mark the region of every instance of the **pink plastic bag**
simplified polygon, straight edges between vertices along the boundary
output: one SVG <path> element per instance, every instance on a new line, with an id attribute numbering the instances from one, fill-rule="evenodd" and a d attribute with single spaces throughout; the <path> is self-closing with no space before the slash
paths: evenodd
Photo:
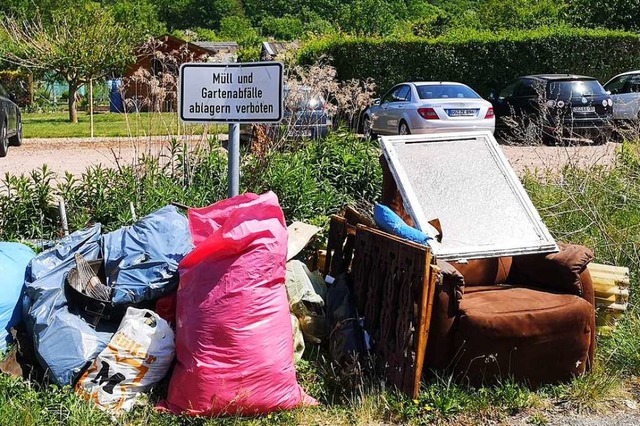
<path id="1" fill-rule="evenodd" d="M 208 207 L 189 210 L 189 223 L 195 248 L 179 265 L 180 285 L 177 293 L 176 366 L 170 382 L 167 399 L 159 404 L 160 408 L 191 415 L 258 414 L 316 404 L 297 384 L 293 358 L 292 330 L 284 281 L 287 249 L 287 231 L 282 211 L 275 194 L 271 192 L 262 195 L 246 194 L 222 201 Z"/>

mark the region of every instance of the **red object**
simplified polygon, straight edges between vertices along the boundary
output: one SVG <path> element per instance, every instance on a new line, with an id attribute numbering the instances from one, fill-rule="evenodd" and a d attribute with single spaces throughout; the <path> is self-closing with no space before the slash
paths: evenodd
<path id="1" fill-rule="evenodd" d="M 276 195 L 270 192 L 263 195 L 246 194 L 222 201 L 206 208 L 189 210 L 189 223 L 195 248 L 179 265 L 180 285 L 177 293 L 176 366 L 170 381 L 167 398 L 159 404 L 159 409 L 167 409 L 177 414 L 213 416 L 228 414 L 251 415 L 318 404 L 297 385 L 293 356 L 292 329 L 288 301 L 284 284 L 287 247 L 287 228 Z"/>
<path id="2" fill-rule="evenodd" d="M 485 120 L 486 119 L 494 118 L 494 111 L 493 107 L 489 107 L 485 116 Z"/>
<path id="3" fill-rule="evenodd" d="M 430 107 L 425 107 L 427 108 L 418 108 L 418 112 L 421 117 L 425 119 L 439 119 L 438 115 L 434 109 Z"/>
<path id="4" fill-rule="evenodd" d="M 155 311 L 158 315 L 169 323 L 173 329 L 175 329 L 176 323 L 176 292 L 174 292 L 169 294 L 158 299 L 155 306 Z"/>

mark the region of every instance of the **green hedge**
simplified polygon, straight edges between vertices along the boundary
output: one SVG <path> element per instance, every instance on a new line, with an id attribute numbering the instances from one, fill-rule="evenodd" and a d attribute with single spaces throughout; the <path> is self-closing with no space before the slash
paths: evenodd
<path id="1" fill-rule="evenodd" d="M 31 102 L 32 78 L 28 73 L 14 70 L 0 70 L 0 84 L 8 93 L 12 93 L 16 95 L 20 107 L 29 106 Z"/>
<path id="2" fill-rule="evenodd" d="M 487 32 L 470 32 L 432 39 L 418 38 L 386 39 L 346 37 L 322 39 L 311 41 L 300 50 L 298 59 L 301 64 L 310 64 L 327 55 L 338 72 L 340 80 L 373 78 L 381 92 L 402 81 L 432 80 L 439 81 L 459 81 L 469 85 L 485 96 L 493 89 L 518 76 L 539 73 L 570 73 L 588 75 L 604 80 L 624 71 L 640 68 L 640 35 L 625 32 L 569 28 L 543 29 L 531 31 L 513 31 L 496 34 Z"/>

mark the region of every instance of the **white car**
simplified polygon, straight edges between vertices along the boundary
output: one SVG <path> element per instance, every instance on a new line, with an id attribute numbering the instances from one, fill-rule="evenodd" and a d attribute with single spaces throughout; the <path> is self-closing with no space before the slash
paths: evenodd
<path id="1" fill-rule="evenodd" d="M 405 82 L 395 86 L 373 105 L 368 108 L 363 115 L 363 132 L 366 137 L 374 137 L 379 134 L 386 135 L 401 134 L 399 135 L 462 131 L 495 130 L 495 120 L 493 108 L 491 103 L 483 99 L 473 90 L 464 84 L 453 82 Z"/>
<path id="2" fill-rule="evenodd" d="M 610 92 L 613 103 L 613 120 L 640 120 L 640 70 L 637 71 L 632 71 L 617 75 L 604 85 L 605 90 Z"/>

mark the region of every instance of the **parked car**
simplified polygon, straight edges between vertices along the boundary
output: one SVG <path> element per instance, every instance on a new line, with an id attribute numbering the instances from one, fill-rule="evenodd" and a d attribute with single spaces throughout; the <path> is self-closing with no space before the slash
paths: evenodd
<path id="1" fill-rule="evenodd" d="M 620 74 L 614 77 L 605 84 L 604 89 L 609 92 L 613 101 L 613 120 L 640 120 L 640 70 Z"/>
<path id="2" fill-rule="evenodd" d="M 20 146 L 22 141 L 22 125 L 21 114 L 19 108 L 15 102 L 15 96 L 8 94 L 0 84 L 0 157 L 6 157 L 9 145 Z"/>
<path id="3" fill-rule="evenodd" d="M 388 135 L 395 134 L 417 134 L 472 130 L 487 130 L 494 131 L 495 122 L 492 105 L 466 85 L 454 82 L 405 82 L 395 86 L 366 110 L 363 115 L 363 132 L 366 137 L 373 137 L 378 134 Z"/>
<path id="4" fill-rule="evenodd" d="M 325 138 L 333 125 L 333 117 L 329 110 L 327 103 L 322 95 L 313 91 L 311 87 L 303 86 L 292 92 L 288 87 L 284 87 L 284 109 L 282 121 L 278 124 L 262 125 L 265 131 L 273 138 L 283 137 L 287 139 L 318 139 Z M 255 127 L 251 125 L 241 125 L 241 139 L 248 142 L 254 138 L 253 134 Z"/>
<path id="5" fill-rule="evenodd" d="M 489 98 L 493 105 L 496 117 L 496 133 L 512 132 L 517 127 L 533 127 L 540 130 L 540 135 L 545 142 L 554 142 L 565 137 L 587 137 L 598 143 L 605 142 L 612 132 L 612 100 L 598 80 L 592 77 L 564 74 L 540 74 L 520 77 L 510 82 L 500 90 L 491 94 Z"/>

